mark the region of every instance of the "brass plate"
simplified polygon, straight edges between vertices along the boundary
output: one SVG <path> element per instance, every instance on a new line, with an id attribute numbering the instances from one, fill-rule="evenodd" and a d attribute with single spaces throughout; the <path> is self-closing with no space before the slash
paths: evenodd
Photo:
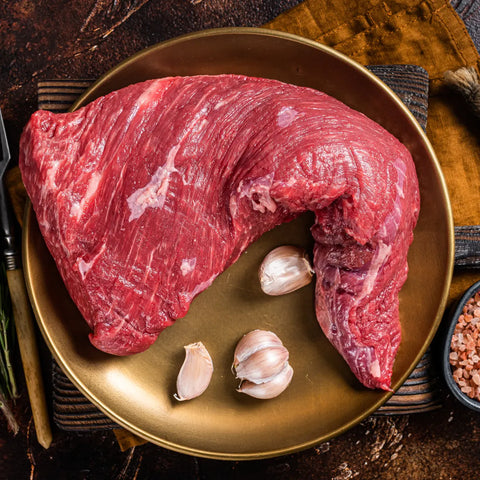
<path id="1" fill-rule="evenodd" d="M 24 254 L 26 279 L 37 320 L 46 342 L 62 368 L 78 388 L 96 405 L 119 424 L 151 442 L 180 452 L 219 459 L 255 459 L 289 453 L 317 444 L 345 431 L 374 411 L 389 398 L 390 393 L 368 390 L 360 385 L 341 358 L 324 337 L 315 319 L 313 288 L 307 288 L 283 297 L 271 298 L 261 294 L 256 277 L 257 268 L 264 255 L 276 245 L 288 243 L 312 246 L 308 228 L 311 218 L 309 214 L 266 234 L 248 249 L 238 262 L 217 278 L 212 286 L 195 299 L 187 316 L 165 331 L 148 351 L 134 356 L 119 358 L 102 353 L 89 344 L 88 329 L 66 291 L 42 239 L 32 210 L 28 209 L 24 231 Z M 273 78 L 323 90 L 378 121 L 405 143 L 414 156 L 421 186 L 422 206 L 414 242 L 409 253 L 410 272 L 401 294 L 402 343 L 394 367 L 393 386 L 396 390 L 405 380 L 428 346 L 440 321 L 451 279 L 453 260 L 453 225 L 447 190 L 434 153 L 421 129 L 403 104 L 382 82 L 358 64 L 329 48 L 293 35 L 261 29 L 229 28 L 190 34 L 152 47 L 128 59 L 102 77 L 76 104 L 75 109 L 99 96 L 132 83 L 156 77 L 180 75 L 234 73 Z M 290 387 L 276 399 L 262 402 L 238 393 L 230 368 L 235 344 L 243 334 L 255 328 L 270 329 L 277 333 L 289 349 L 295 374 Z M 204 395 L 190 402 L 178 403 L 173 398 L 176 377 L 184 356 L 183 345 L 202 340 L 213 357 L 215 372 L 210 386 Z"/>

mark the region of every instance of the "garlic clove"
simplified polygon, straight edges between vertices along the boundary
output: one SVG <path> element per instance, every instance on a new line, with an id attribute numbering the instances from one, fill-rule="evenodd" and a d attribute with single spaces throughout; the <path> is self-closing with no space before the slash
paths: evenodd
<path id="1" fill-rule="evenodd" d="M 258 350 L 247 358 L 237 364 L 235 367 L 236 378 L 249 381 L 257 384 L 267 382 L 280 373 L 288 362 L 289 354 L 288 350 L 282 345 L 278 345 Z"/>
<path id="2" fill-rule="evenodd" d="M 257 329 L 245 334 L 238 343 L 234 353 L 234 361 L 233 366 L 235 369 L 237 365 L 242 362 L 256 352 L 260 350 L 275 346 L 283 346 L 282 342 L 276 334 L 270 331 L 261 330 Z"/>
<path id="3" fill-rule="evenodd" d="M 197 397 L 203 393 L 209 385 L 213 372 L 213 362 L 207 350 L 201 341 L 185 346 L 186 356 L 178 375 L 176 384 L 177 392 L 173 397 L 179 401 L 183 401 L 192 399 Z"/>
<path id="4" fill-rule="evenodd" d="M 287 388 L 291 381 L 294 373 L 293 368 L 287 363 L 284 369 L 269 382 L 258 384 L 248 381 L 242 381 L 237 391 L 259 399 L 270 399 L 278 396 Z"/>
<path id="5" fill-rule="evenodd" d="M 314 272 L 304 249 L 295 246 L 285 245 L 276 248 L 266 255 L 259 269 L 259 278 L 262 291 L 266 294 L 276 296 L 290 293 L 310 283 L 311 283 Z"/>

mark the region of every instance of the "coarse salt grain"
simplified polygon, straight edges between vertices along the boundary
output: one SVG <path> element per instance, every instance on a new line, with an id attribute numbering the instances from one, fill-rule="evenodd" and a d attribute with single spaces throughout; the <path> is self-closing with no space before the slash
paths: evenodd
<path id="1" fill-rule="evenodd" d="M 480 401 L 480 292 L 478 292 L 468 300 L 463 308 L 462 312 L 459 316 L 451 342 L 451 350 L 449 356 L 449 360 L 452 367 L 452 375 L 454 380 L 459 386 L 462 392 L 470 397 Z"/>

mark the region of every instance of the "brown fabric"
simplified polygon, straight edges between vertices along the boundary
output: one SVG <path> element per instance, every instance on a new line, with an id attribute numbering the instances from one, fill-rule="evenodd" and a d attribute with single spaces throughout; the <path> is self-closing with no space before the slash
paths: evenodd
<path id="1" fill-rule="evenodd" d="M 437 155 L 445 176 L 451 200 L 455 225 L 480 224 L 480 188 L 476 187 L 480 182 L 480 126 L 461 99 L 443 85 L 443 75 L 445 71 L 472 65 L 479 73 L 480 57 L 463 23 L 447 0 L 357 0 L 307 0 L 270 22 L 266 27 L 298 34 L 330 46 L 365 65 L 380 64 L 416 64 L 426 69 L 430 78 L 430 91 L 427 134 Z M 480 276 L 478 272 L 455 272 L 449 299 L 455 298 Z"/>
<path id="2" fill-rule="evenodd" d="M 121 451 L 123 452 L 133 447 L 145 444 L 147 443 L 147 440 L 143 439 L 128 431 L 120 428 L 118 428 L 113 430 L 115 436 L 119 445 Z"/>

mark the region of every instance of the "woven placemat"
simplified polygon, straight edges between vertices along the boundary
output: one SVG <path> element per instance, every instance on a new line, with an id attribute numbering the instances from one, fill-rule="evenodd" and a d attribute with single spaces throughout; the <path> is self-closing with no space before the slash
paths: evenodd
<path id="1" fill-rule="evenodd" d="M 82 395 L 53 359 L 52 369 L 53 401 L 54 421 L 59 428 L 70 431 L 87 431 L 119 428 L 118 425 L 107 417 Z M 404 384 L 376 414 L 382 415 L 403 414 L 429 411 L 441 406 L 437 372 L 431 360 L 431 355 L 428 351 Z M 368 67 L 371 71 L 392 88 L 410 110 L 424 130 L 426 130 L 428 99 L 428 73 L 420 67 L 411 65 L 380 65 Z M 65 112 L 93 81 L 87 79 L 65 80 L 45 80 L 38 83 L 38 107 L 56 112 Z"/>

